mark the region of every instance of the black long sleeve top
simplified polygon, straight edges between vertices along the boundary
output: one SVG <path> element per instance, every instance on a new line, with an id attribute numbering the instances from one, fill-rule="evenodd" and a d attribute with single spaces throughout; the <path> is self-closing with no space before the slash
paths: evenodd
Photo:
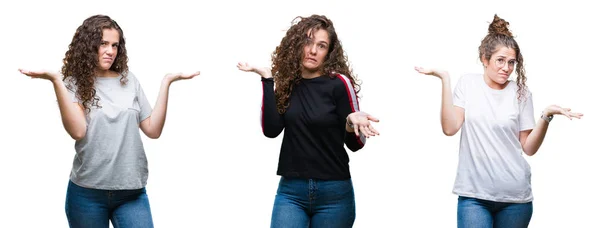
<path id="1" fill-rule="evenodd" d="M 285 129 L 280 154 L 277 174 L 286 177 L 293 177 L 311 179 L 334 180 L 350 179 L 349 158 L 345 149 L 344 144 L 353 152 L 357 151 L 363 147 L 367 139 L 363 136 L 357 137 L 354 133 L 345 131 L 346 118 L 350 113 L 359 111 L 359 106 L 355 91 L 352 86 L 350 80 L 344 75 L 337 74 L 335 75 L 325 75 L 310 79 L 302 79 L 298 84 L 293 86 L 289 101 L 289 106 L 284 114 L 279 114 L 277 110 L 273 79 L 262 79 L 263 93 L 261 116 L 262 131 L 266 137 L 275 138 Z"/>

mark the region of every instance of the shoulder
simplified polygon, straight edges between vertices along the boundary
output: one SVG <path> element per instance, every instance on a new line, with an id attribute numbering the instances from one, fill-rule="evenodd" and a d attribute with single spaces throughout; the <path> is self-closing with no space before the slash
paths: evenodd
<path id="1" fill-rule="evenodd" d="M 137 80 L 137 79 L 134 73 L 130 71 L 126 71 L 122 73 L 121 72 L 121 76 L 125 77 L 131 80 Z"/>
<path id="2" fill-rule="evenodd" d="M 481 80 L 483 76 L 483 74 L 477 73 L 463 73 L 465 74 L 461 74 L 458 79 L 459 82 L 472 82 L 477 80 Z"/>
<path id="3" fill-rule="evenodd" d="M 337 73 L 332 73 L 330 77 L 333 84 L 335 89 L 343 89 L 354 90 L 352 84 L 352 83 L 349 77 L 345 75 Z"/>

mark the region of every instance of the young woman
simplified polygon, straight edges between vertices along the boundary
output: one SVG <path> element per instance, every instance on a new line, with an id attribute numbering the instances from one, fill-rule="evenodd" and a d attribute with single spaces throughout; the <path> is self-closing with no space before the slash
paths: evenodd
<path id="1" fill-rule="evenodd" d="M 569 109 L 553 105 L 546 107 L 535 123 L 532 96 L 525 83 L 526 78 L 523 64 L 524 60 L 519 47 L 508 28 L 509 23 L 495 15 L 494 19 L 489 27 L 487 36 L 483 39 L 479 48 L 479 56 L 484 68 L 483 74 L 475 74 L 465 75 L 460 78 L 452 96 L 451 92 L 450 77 L 446 71 L 434 69 L 415 68 L 419 73 L 436 76 L 442 80 L 442 97 L 441 120 L 442 129 L 445 135 L 452 136 L 462 129 L 459 152 L 459 164 L 453 192 L 459 196 L 457 212 L 458 227 L 472 227 L 476 228 L 495 227 L 509 227 L 513 228 L 528 227 L 532 214 L 532 197 L 530 168 L 522 154 L 533 156 L 540 148 L 548 127 L 554 115 L 563 115 L 569 118 L 580 118 L 582 114 L 573 112 Z M 509 80 L 509 76 L 516 69 L 516 81 Z"/>
<path id="2" fill-rule="evenodd" d="M 359 110 L 357 95 L 359 88 L 349 66 L 331 20 L 323 16 L 313 15 L 309 17 L 298 17 L 299 21 L 291 26 L 272 55 L 272 69 L 255 67 L 244 63 L 237 64 L 240 70 L 259 74 L 262 78 L 263 91 L 262 128 L 264 135 L 270 138 L 275 138 L 285 129 L 281 148 L 277 173 L 281 177 L 273 209 L 271 227 L 352 227 L 355 219 L 355 205 L 353 187 L 349 170 L 349 158 L 343 144 L 353 151 L 363 148 L 366 138 L 379 134 L 369 122 L 378 122 L 377 119 Z"/>
<path id="3" fill-rule="evenodd" d="M 128 60 L 123 31 L 119 25 L 108 16 L 96 15 L 86 19 L 76 32 L 63 61 L 62 77 L 57 73 L 46 71 L 33 71 L 20 69 L 21 73 L 31 77 L 45 79 L 52 82 L 58 102 L 64 128 L 75 141 L 75 154 L 67 192 L 65 209 L 70 227 L 98 227 L 109 228 L 109 219 L 115 227 L 154 227 L 145 187 L 148 176 L 147 161 L 139 130 L 149 137 L 155 139 L 160 136 L 165 122 L 169 87 L 172 82 L 197 76 L 199 72 L 192 74 L 168 74 L 164 77 L 154 109 L 150 105 L 138 80 L 128 69 Z"/>

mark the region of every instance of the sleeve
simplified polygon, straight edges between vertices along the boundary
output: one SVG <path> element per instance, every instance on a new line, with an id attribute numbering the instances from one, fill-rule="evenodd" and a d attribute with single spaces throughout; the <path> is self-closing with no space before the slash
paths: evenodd
<path id="1" fill-rule="evenodd" d="M 139 115 L 139 119 L 140 123 L 144 120 L 151 116 L 152 111 L 152 107 L 149 102 L 147 98 L 141 85 L 137 79 L 133 74 L 129 73 L 129 74 L 128 78 L 135 83 L 137 101 L 140 109 Z"/>
<path id="2" fill-rule="evenodd" d="M 348 132 L 345 130 L 346 118 L 349 114 L 359 111 L 359 105 L 357 97 L 354 89 L 352 85 L 350 80 L 344 75 L 338 74 L 337 77 L 342 82 L 340 87 L 336 85 L 334 90 L 334 94 L 336 101 L 336 111 L 340 119 L 341 123 L 343 123 L 345 135 L 344 140 L 345 144 L 351 151 L 355 152 L 363 148 L 366 142 L 366 137 L 361 134 L 358 136 L 353 132 Z"/>
<path id="3" fill-rule="evenodd" d="M 464 78 L 467 76 L 461 76 L 458 81 L 454 89 L 453 96 L 453 104 L 464 109 L 465 107 L 465 93 L 464 95 L 466 85 L 465 84 L 467 80 Z"/>
<path id="4" fill-rule="evenodd" d="M 523 131 L 533 129 L 535 126 L 534 108 L 533 107 L 532 95 L 528 89 L 525 98 L 526 99 L 522 101 L 521 100 L 519 105 L 520 109 L 519 116 L 519 131 Z"/>
<path id="5" fill-rule="evenodd" d="M 276 103 L 274 88 L 274 82 L 272 78 L 266 79 L 261 77 L 263 92 L 261 110 L 261 126 L 263 133 L 266 137 L 273 138 L 277 137 L 284 129 L 284 122 L 283 115 L 279 114 L 277 110 Z"/>

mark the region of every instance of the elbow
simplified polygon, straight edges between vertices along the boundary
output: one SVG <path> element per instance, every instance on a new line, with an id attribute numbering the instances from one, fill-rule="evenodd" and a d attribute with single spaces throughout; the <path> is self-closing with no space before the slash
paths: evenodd
<path id="1" fill-rule="evenodd" d="M 458 131 L 459 130 L 449 129 L 443 128 L 442 130 L 444 134 L 444 135 L 448 136 L 452 136 L 456 134 Z"/>
<path id="2" fill-rule="evenodd" d="M 283 129 L 283 127 L 270 125 L 263 125 L 262 129 L 264 136 L 268 137 L 269 138 L 275 138 L 279 136 Z"/>
<path id="3" fill-rule="evenodd" d="M 155 133 L 151 133 L 147 134 L 147 137 L 151 139 L 156 139 L 160 138 L 161 134 L 161 132 L 157 132 Z"/>
<path id="4" fill-rule="evenodd" d="M 85 129 L 83 130 L 74 132 L 70 132 L 70 134 L 71 138 L 77 141 L 78 141 L 84 138 L 86 134 L 86 130 Z"/>
<path id="5" fill-rule="evenodd" d="M 531 156 L 535 155 L 537 151 L 535 150 L 525 150 L 524 148 L 523 152 L 527 155 L 531 157 Z"/>
<path id="6" fill-rule="evenodd" d="M 362 149 L 362 147 L 351 147 L 349 148 L 351 152 L 356 152 Z"/>
<path id="7" fill-rule="evenodd" d="M 280 134 L 277 132 L 267 131 L 263 131 L 264 136 L 268 138 L 275 138 Z"/>

